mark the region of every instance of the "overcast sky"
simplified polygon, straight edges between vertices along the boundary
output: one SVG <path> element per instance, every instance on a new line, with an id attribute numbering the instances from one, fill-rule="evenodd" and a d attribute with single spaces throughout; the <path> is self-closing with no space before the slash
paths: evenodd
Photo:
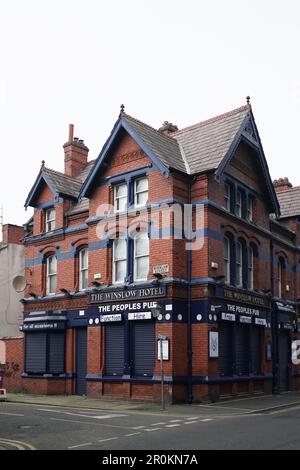
<path id="1" fill-rule="evenodd" d="M 69 123 L 75 123 L 75 136 L 83 138 L 90 149 L 90 159 L 97 157 L 118 116 L 120 104 L 124 102 L 126 112 L 158 128 L 167 119 L 181 128 L 245 104 L 245 97 L 249 94 L 273 179 L 288 175 L 294 185 L 300 184 L 299 158 L 300 54 L 300 0 L 205 0 L 115 0 L 111 1 L 89 0 L 0 0 L 0 142 L 1 148 L 0 203 L 4 208 L 4 222 L 23 224 L 31 214 L 31 210 L 23 211 L 24 201 L 38 173 L 41 160 L 45 160 L 48 167 L 63 171 L 63 144 L 67 141 Z"/>

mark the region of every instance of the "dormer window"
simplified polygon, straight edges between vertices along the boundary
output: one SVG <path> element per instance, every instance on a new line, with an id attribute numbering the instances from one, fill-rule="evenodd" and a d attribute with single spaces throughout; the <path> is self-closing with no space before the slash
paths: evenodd
<path id="1" fill-rule="evenodd" d="M 127 206 L 127 200 L 128 194 L 127 187 L 127 183 L 123 183 L 115 185 L 114 190 L 114 208 L 115 212 L 121 212 L 126 210 Z"/>
<path id="2" fill-rule="evenodd" d="M 224 203 L 224 207 L 229 213 L 231 209 L 231 188 L 229 184 L 227 183 L 225 183 Z"/>
<path id="3" fill-rule="evenodd" d="M 146 205 L 148 200 L 148 179 L 145 177 L 141 178 L 139 178 L 134 181 L 134 201 L 135 207 L 142 207 Z"/>
<path id="4" fill-rule="evenodd" d="M 239 190 L 237 190 L 236 197 L 236 216 L 241 217 L 242 217 L 242 192 Z"/>
<path id="5" fill-rule="evenodd" d="M 51 209 L 46 210 L 45 219 L 45 231 L 48 232 L 55 230 L 55 221 L 56 223 L 55 216 L 55 209 L 53 208 L 49 208 Z"/>

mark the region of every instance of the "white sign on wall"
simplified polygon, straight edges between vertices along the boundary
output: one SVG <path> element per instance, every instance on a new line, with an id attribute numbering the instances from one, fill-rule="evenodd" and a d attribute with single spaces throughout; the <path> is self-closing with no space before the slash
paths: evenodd
<path id="1" fill-rule="evenodd" d="M 169 340 L 167 339 L 165 340 L 158 340 L 158 355 L 157 357 L 160 362 L 161 358 L 161 342 L 162 344 L 162 349 L 163 357 L 163 361 L 168 361 L 169 359 Z"/>
<path id="2" fill-rule="evenodd" d="M 5 364 L 6 362 L 6 345 L 4 341 L 0 340 L 0 364 Z"/>
<path id="3" fill-rule="evenodd" d="M 216 331 L 209 331 L 209 357 L 212 358 L 218 358 L 219 356 L 219 333 Z"/>

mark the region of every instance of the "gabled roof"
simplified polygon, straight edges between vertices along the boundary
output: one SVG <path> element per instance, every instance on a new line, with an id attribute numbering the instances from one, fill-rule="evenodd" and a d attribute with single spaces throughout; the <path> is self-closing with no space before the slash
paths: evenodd
<path id="1" fill-rule="evenodd" d="M 281 217 L 279 218 L 300 217 L 300 186 L 294 187 L 284 191 L 279 191 L 276 193 L 280 205 Z"/>
<path id="2" fill-rule="evenodd" d="M 129 127 L 128 131 L 130 134 L 130 129 L 134 130 L 135 134 L 141 138 L 146 146 L 153 151 L 156 156 L 162 161 L 167 168 L 173 168 L 184 173 L 189 173 L 178 143 L 174 138 L 162 133 L 148 125 L 124 113 L 123 114 L 121 120 L 123 124 L 126 123 Z"/>
<path id="3" fill-rule="evenodd" d="M 44 182 L 49 187 L 53 194 L 54 199 L 60 196 L 64 196 L 68 198 L 74 199 L 78 199 L 79 193 L 82 185 L 81 181 L 71 177 L 67 176 L 62 173 L 56 171 L 45 167 L 42 167 L 34 184 L 27 198 L 25 203 L 25 207 L 34 206 L 34 202 L 38 196 L 41 186 Z"/>
<path id="4" fill-rule="evenodd" d="M 250 107 L 247 105 L 227 113 L 178 131 L 173 134 L 173 136 L 183 148 L 184 153 L 189 165 L 191 174 L 194 174 L 217 169 L 224 158 L 227 154 L 233 141 L 240 130 L 242 125 L 250 115 Z"/>
<path id="5" fill-rule="evenodd" d="M 99 173 L 102 166 L 109 154 L 112 147 L 124 130 L 133 138 L 162 173 L 167 176 L 171 168 L 187 173 L 187 167 L 181 153 L 180 147 L 176 140 L 166 135 L 159 132 L 150 126 L 122 112 L 121 113 L 113 128 L 109 137 L 105 143 L 97 159 L 93 168 L 85 182 L 80 193 L 80 198 L 89 196 L 95 179 Z"/>
<path id="6" fill-rule="evenodd" d="M 89 196 L 97 176 L 112 147 L 124 129 L 132 137 L 164 175 L 168 176 L 170 168 L 189 175 L 193 175 L 214 170 L 217 181 L 233 156 L 240 142 L 244 140 L 255 149 L 265 181 L 267 194 L 271 209 L 278 217 L 279 213 L 279 206 L 270 176 L 268 167 L 250 104 L 247 105 L 187 128 L 174 132 L 170 135 L 163 134 L 150 126 L 122 112 L 121 113 L 92 170 L 83 185 L 80 194 L 80 198 Z"/>

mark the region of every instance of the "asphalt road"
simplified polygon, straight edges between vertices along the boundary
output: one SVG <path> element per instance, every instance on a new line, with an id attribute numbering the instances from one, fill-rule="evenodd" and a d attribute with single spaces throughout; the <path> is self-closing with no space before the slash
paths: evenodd
<path id="1" fill-rule="evenodd" d="M 300 406 L 266 414 L 250 415 L 230 407 L 206 408 L 200 407 L 198 415 L 167 415 L 163 413 L 117 412 L 73 408 L 62 408 L 50 406 L 9 403 L 0 403 L 0 449 L 15 450 L 52 450 L 56 449 L 71 450 L 159 450 L 246 449 L 300 449 Z"/>

